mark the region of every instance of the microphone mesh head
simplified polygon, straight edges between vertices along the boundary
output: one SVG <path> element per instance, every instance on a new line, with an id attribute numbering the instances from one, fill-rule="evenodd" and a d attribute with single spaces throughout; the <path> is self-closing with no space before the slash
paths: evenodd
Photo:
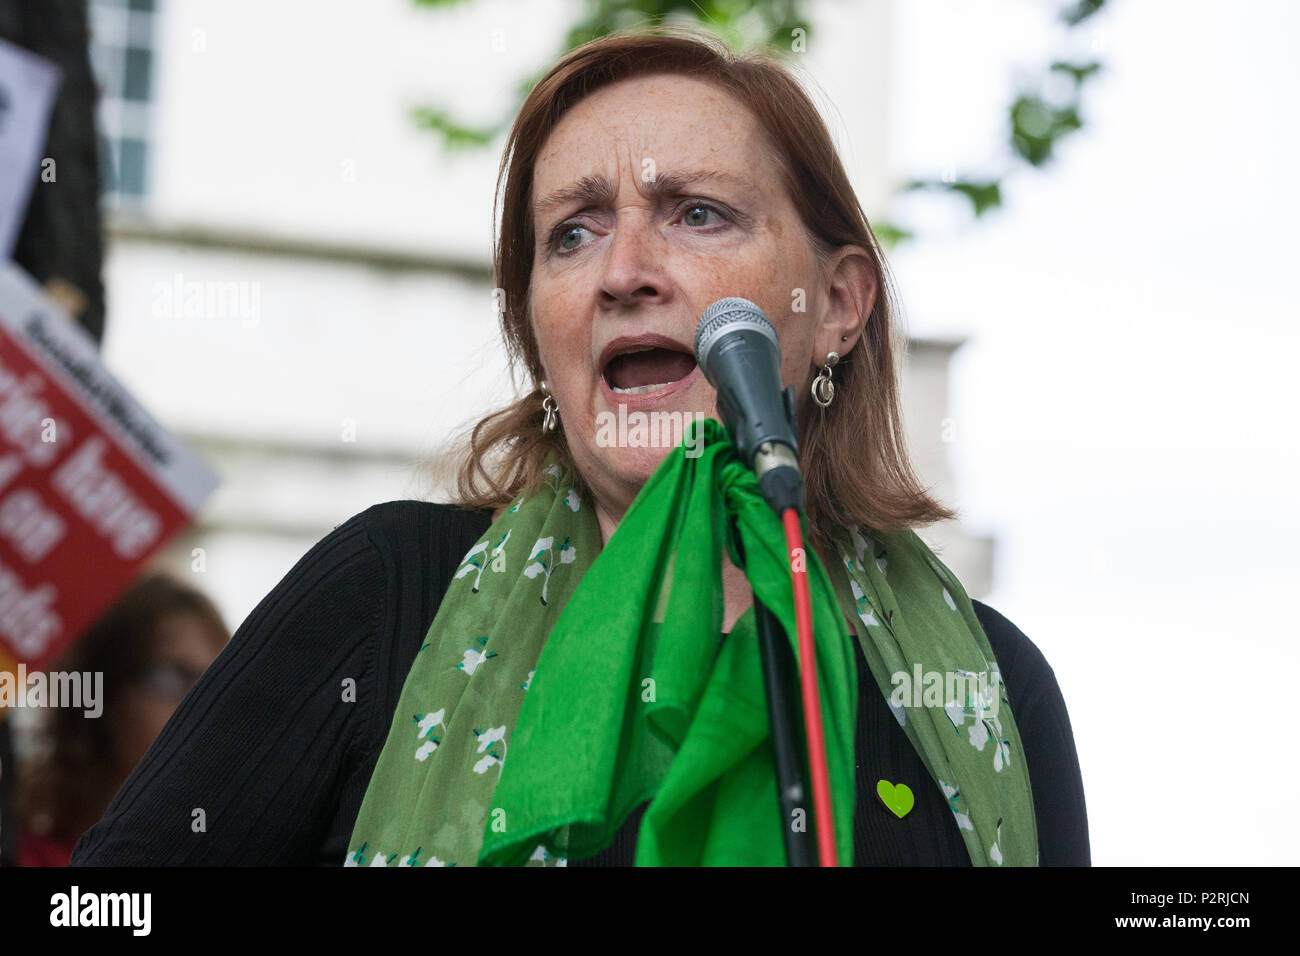
<path id="1" fill-rule="evenodd" d="M 695 350 L 697 362 L 707 378 L 709 374 L 708 362 L 709 353 L 714 345 L 725 333 L 739 329 L 746 329 L 758 332 L 770 339 L 773 344 L 779 348 L 779 341 L 774 327 L 763 311 L 753 301 L 740 297 L 728 297 L 716 301 L 705 310 L 698 325 L 695 341 Z"/>

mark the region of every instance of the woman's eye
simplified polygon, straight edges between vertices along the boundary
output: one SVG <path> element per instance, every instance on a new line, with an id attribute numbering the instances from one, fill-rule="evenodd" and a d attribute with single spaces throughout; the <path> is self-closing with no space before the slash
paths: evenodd
<path id="1" fill-rule="evenodd" d="M 160 663 L 141 675 L 138 680 L 139 686 L 156 696 L 182 698 L 196 682 L 201 675 L 168 663 Z"/>
<path id="2" fill-rule="evenodd" d="M 556 236 L 556 245 L 560 248 L 567 251 L 571 250 L 577 246 L 572 246 L 564 244 L 566 238 L 578 231 L 583 229 L 584 227 L 574 224 L 567 224 L 558 228 Z"/>
<path id="3" fill-rule="evenodd" d="M 689 221 L 694 213 L 700 212 L 712 214 L 721 217 L 721 212 L 710 205 L 700 203 L 696 203 L 687 208 L 683 219 L 689 225 L 708 225 L 707 221 Z"/>

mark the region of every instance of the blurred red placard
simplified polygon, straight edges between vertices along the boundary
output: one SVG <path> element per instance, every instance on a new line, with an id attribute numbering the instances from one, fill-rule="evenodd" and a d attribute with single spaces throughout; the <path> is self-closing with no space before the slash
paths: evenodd
<path id="1" fill-rule="evenodd" d="M 36 671 L 56 657 L 125 589 L 143 566 L 170 538 L 187 526 L 218 483 L 216 477 L 192 451 L 161 427 L 102 366 L 94 340 L 47 298 L 31 278 L 13 264 L 0 263 L 0 669 L 19 661 Z"/>

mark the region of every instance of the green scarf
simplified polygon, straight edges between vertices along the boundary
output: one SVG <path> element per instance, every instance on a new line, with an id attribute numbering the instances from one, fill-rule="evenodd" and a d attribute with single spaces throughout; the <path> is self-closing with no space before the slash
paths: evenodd
<path id="1" fill-rule="evenodd" d="M 723 547 L 796 644 L 789 561 L 782 530 L 718 421 L 706 420 L 699 435 L 675 449 L 650 478 L 603 548 L 595 514 L 558 465 L 548 467 L 543 486 L 513 502 L 462 560 L 409 672 L 391 728 L 359 811 L 345 865 L 558 865 L 592 856 L 609 843 L 629 813 L 648 799 L 636 846 L 636 865 L 784 865 L 784 825 L 813 829 L 812 810 L 781 820 L 753 610 L 747 610 L 723 639 L 721 557 Z M 1037 833 L 1024 752 L 989 644 L 962 585 L 913 532 L 876 533 L 849 527 L 836 537 L 840 563 L 829 576 L 812 548 L 805 557 L 814 612 L 817 668 L 840 865 L 852 864 L 857 677 L 846 619 L 852 622 L 875 680 L 949 805 L 974 865 L 1036 865 Z M 984 679 L 973 695 L 941 684 L 947 673 Z"/>

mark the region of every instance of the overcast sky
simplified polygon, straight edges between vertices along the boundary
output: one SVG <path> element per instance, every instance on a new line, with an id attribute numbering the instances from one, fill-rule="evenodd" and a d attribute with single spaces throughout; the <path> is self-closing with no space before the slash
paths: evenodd
<path id="1" fill-rule="evenodd" d="M 952 460 L 967 521 L 999 539 L 994 592 L 987 598 L 1043 649 L 1062 686 L 1081 753 L 1095 864 L 1293 864 L 1299 847 L 1286 797 L 1298 787 L 1291 717 L 1300 633 L 1291 611 L 1300 575 L 1298 372 L 1300 325 L 1293 287 L 1300 201 L 1294 172 L 1300 71 L 1292 47 L 1300 31 L 1300 5 L 1283 2 L 1119 2 L 1071 37 L 1029 0 L 909 0 L 898 4 L 892 143 L 899 169 L 937 174 L 950 162 L 960 174 L 979 174 L 1003 162 L 999 131 L 1017 79 L 1054 50 L 1102 59 L 1107 71 L 1086 89 L 1084 131 L 1067 142 L 1051 171 L 1020 173 L 1007 184 L 1005 209 L 978 222 L 952 200 L 908 199 L 894 213 L 923 227 L 925 240 L 897 249 L 891 259 L 912 333 L 968 336 L 954 363 L 952 405 L 957 427 Z"/>

